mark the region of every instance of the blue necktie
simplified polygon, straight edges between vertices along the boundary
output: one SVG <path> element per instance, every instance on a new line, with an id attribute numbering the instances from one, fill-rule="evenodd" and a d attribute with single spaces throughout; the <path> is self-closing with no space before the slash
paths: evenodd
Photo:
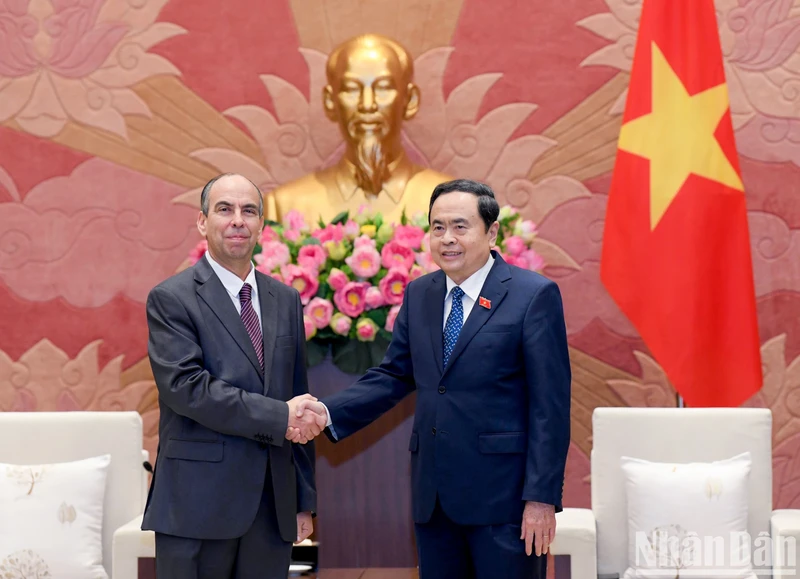
<path id="1" fill-rule="evenodd" d="M 444 366 L 446 367 L 450 356 L 456 343 L 463 324 L 463 309 L 462 298 L 465 294 L 461 287 L 456 286 L 451 290 L 452 302 L 451 309 L 445 327 L 443 336 L 444 346 Z"/>

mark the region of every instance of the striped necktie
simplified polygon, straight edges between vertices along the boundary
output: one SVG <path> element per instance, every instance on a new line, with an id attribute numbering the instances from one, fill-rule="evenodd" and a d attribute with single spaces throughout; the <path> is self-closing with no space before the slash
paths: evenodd
<path id="1" fill-rule="evenodd" d="M 252 304 L 252 288 L 249 283 L 244 283 L 240 291 L 239 296 L 241 307 L 241 319 L 249 335 L 254 348 L 263 373 L 264 369 L 263 358 L 263 345 L 262 334 L 258 317 Z"/>

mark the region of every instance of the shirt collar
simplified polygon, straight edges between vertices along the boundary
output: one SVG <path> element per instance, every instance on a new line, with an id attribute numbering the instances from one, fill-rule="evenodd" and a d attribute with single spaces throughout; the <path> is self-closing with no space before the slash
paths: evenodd
<path id="1" fill-rule="evenodd" d="M 407 184 L 414 172 L 414 167 L 404 152 L 396 160 L 392 161 L 387 168 L 388 177 L 379 195 L 386 195 L 396 204 L 400 203 Z M 337 185 L 342 196 L 345 201 L 350 200 L 357 192 L 362 191 L 355 180 L 355 167 L 343 156 L 339 163 L 340 168 L 335 175 Z M 366 200 L 369 194 L 362 192 Z"/>
<path id="2" fill-rule="evenodd" d="M 475 302 L 477 302 L 484 284 L 495 261 L 494 257 L 490 254 L 486 264 L 464 281 L 460 286 L 464 293 Z M 450 295 L 452 288 L 458 285 L 446 275 L 447 295 Z"/>
<path id="3" fill-rule="evenodd" d="M 251 268 L 244 282 L 236 275 L 221 265 L 212 258 L 210 252 L 206 251 L 205 256 L 217 276 L 220 280 L 228 293 L 233 297 L 238 300 L 241 289 L 245 283 L 249 283 L 252 289 L 251 295 L 252 301 L 256 302 L 257 294 L 257 286 L 254 268 L 251 263 Z"/>

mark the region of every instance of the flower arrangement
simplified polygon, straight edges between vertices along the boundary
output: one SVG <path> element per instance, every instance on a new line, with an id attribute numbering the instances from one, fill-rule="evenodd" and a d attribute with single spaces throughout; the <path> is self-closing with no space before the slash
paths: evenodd
<path id="1" fill-rule="evenodd" d="M 387 349 L 406 286 L 411 281 L 439 269 L 431 257 L 427 216 L 420 212 L 409 219 L 403 214 L 400 224 L 386 223 L 380 214 L 363 207 L 354 216 L 344 211 L 327 224 L 321 221 L 312 227 L 300 212 L 290 211 L 280 224 L 267 220 L 253 256 L 257 270 L 297 289 L 304 307 L 305 334 L 308 346 L 308 362 L 311 367 L 322 361 L 331 349 L 334 364 L 346 373 L 360 374 L 381 361 Z M 513 208 L 504 205 L 499 216 L 500 227 L 495 248 L 509 264 L 536 271 L 544 267 L 544 260 L 532 247 L 537 228 L 531 221 L 523 220 Z M 190 254 L 190 262 L 195 263 L 204 253 L 208 245 L 203 240 Z"/>

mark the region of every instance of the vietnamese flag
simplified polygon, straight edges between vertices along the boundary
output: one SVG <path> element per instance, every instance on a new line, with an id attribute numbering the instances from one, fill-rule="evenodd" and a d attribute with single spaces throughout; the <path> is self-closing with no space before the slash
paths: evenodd
<path id="1" fill-rule="evenodd" d="M 713 0 L 644 0 L 626 105 L 608 203 L 601 261 L 601 279 L 613 298 L 635 327 L 688 406 L 739 406 L 761 388 L 762 379 L 755 297 L 744 190 L 735 145 Z"/>

